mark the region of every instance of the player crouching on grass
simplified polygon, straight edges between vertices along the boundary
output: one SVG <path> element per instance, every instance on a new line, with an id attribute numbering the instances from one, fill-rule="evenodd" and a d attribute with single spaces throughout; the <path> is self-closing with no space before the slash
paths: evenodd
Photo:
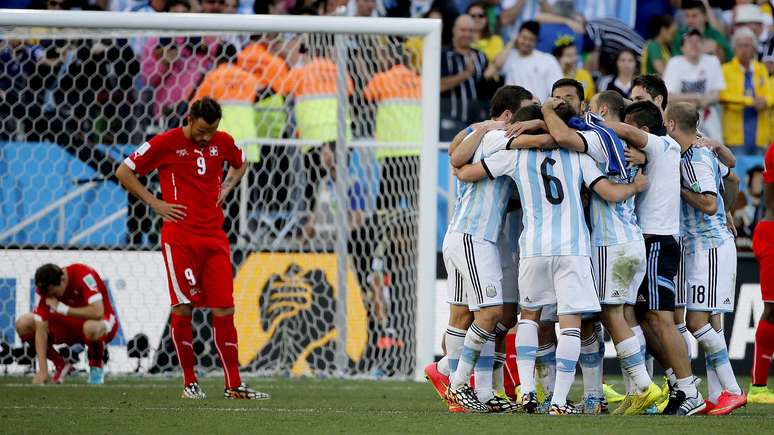
<path id="1" fill-rule="evenodd" d="M 246 170 L 244 153 L 236 146 L 232 137 L 226 133 L 217 130 L 222 114 L 220 105 L 213 99 L 206 97 L 192 103 L 184 126 L 161 133 L 139 147 L 117 170 L 116 176 L 124 187 L 148 205 L 164 219 L 161 233 L 162 251 L 168 275 L 168 283 L 172 308 L 171 321 L 171 334 L 184 376 L 183 399 L 202 399 L 206 397 L 197 380 L 193 347 L 192 312 L 194 307 L 209 308 L 212 312 L 212 336 L 225 373 L 225 399 L 269 399 L 268 394 L 255 391 L 241 381 L 238 357 L 238 338 L 234 323 L 233 281 L 228 239 L 223 229 L 224 216 L 221 207 Z M 158 199 L 138 180 L 137 175 L 144 175 L 158 168 L 163 199 Z M 224 162 L 231 166 L 223 179 Z"/>
<path id="2" fill-rule="evenodd" d="M 48 364 L 46 360 L 51 359 L 55 366 L 55 373 L 51 379 L 51 383 L 62 383 L 72 366 L 53 348 L 53 344 L 86 344 L 90 371 L 88 384 L 104 384 L 103 360 L 106 343 L 112 341 L 118 331 L 118 322 L 108 296 L 107 289 L 97 272 L 88 266 L 81 264 L 74 264 L 62 268 L 53 264 L 45 264 L 37 269 L 35 276 L 35 284 L 40 300 L 33 312 L 22 315 L 16 322 L 16 329 L 23 342 L 34 342 L 38 360 L 38 370 L 33 379 L 34 384 L 44 384 L 48 377 Z"/>

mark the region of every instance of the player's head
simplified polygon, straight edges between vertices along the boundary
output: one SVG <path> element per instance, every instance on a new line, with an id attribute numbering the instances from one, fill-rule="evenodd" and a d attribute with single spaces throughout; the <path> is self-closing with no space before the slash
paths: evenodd
<path id="1" fill-rule="evenodd" d="M 633 80 L 630 96 L 632 100 L 636 102 L 643 101 L 651 101 L 665 111 L 668 101 L 668 92 L 664 81 L 658 75 L 644 75 L 638 77 Z"/>
<path id="2" fill-rule="evenodd" d="M 699 119 L 699 115 L 696 107 L 694 104 L 687 102 L 678 102 L 670 105 L 666 112 L 666 120 L 667 132 L 671 135 L 677 131 L 690 136 L 695 136 Z"/>
<path id="3" fill-rule="evenodd" d="M 556 112 L 563 120 L 564 118 L 559 112 L 566 112 L 571 109 L 574 113 L 567 118 L 568 119 L 573 116 L 577 116 L 583 113 L 583 99 L 585 95 L 583 92 L 583 85 L 578 81 L 574 79 L 558 79 L 551 88 L 551 97 L 563 99 L 565 103 L 556 108 Z M 568 108 L 563 109 L 561 108 L 568 105 Z"/>
<path id="4" fill-rule="evenodd" d="M 532 101 L 533 97 L 531 92 L 520 86 L 508 85 L 500 88 L 496 91 L 491 101 L 491 110 L 490 114 L 492 119 L 499 120 L 508 120 L 520 108 L 526 105 L 533 105 Z"/>
<path id="5" fill-rule="evenodd" d="M 540 119 L 538 120 L 543 120 L 543 115 L 540 106 L 534 104 L 530 104 L 532 105 L 525 106 L 516 111 L 508 122 L 512 123 L 533 120 Z M 543 131 L 533 132 L 534 133 L 544 133 Z"/>
<path id="6" fill-rule="evenodd" d="M 661 136 L 666 134 L 661 110 L 652 102 L 648 101 L 640 101 L 627 106 L 624 112 L 624 121 L 628 124 L 650 133 Z"/>
<path id="7" fill-rule="evenodd" d="M 540 24 L 535 21 L 526 21 L 521 25 L 517 34 L 516 43 L 516 47 L 520 54 L 526 56 L 532 53 L 535 47 L 540 31 Z"/>
<path id="8" fill-rule="evenodd" d="M 592 98 L 589 105 L 589 111 L 598 115 L 609 121 L 620 121 L 625 107 L 624 100 L 620 93 L 616 91 L 604 91 L 595 95 Z"/>
<path id="9" fill-rule="evenodd" d="M 218 102 L 211 98 L 207 97 L 203 98 L 194 102 L 191 106 L 189 110 L 186 127 L 189 133 L 189 138 L 201 147 L 206 146 L 210 141 L 217 130 L 222 115 L 222 111 Z"/>
<path id="10" fill-rule="evenodd" d="M 34 278 L 36 286 L 40 295 L 43 297 L 54 296 L 60 296 L 66 287 L 67 283 L 67 278 L 65 273 L 59 266 L 49 263 L 41 266 L 36 270 Z"/>

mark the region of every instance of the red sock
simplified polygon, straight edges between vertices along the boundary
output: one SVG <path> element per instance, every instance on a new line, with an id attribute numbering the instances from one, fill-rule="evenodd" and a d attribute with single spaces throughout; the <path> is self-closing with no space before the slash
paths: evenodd
<path id="1" fill-rule="evenodd" d="M 96 341 L 87 343 L 87 351 L 88 361 L 89 367 L 94 367 L 101 368 L 103 365 L 103 360 L 105 347 L 105 343 L 100 340 Z"/>
<path id="2" fill-rule="evenodd" d="M 193 348 L 192 317 L 179 316 L 173 313 L 170 322 L 172 339 L 174 344 L 180 365 L 183 371 L 184 381 L 184 386 L 198 381 L 197 380 L 195 370 L 195 358 Z"/>
<path id="3" fill-rule="evenodd" d="M 772 353 L 774 355 L 774 324 L 770 323 L 765 320 L 761 319 L 758 324 L 756 331 L 755 338 L 754 358 L 752 374 L 752 384 L 763 386 L 767 385 L 768 374 L 771 364 Z"/>
<path id="4" fill-rule="evenodd" d="M 65 359 L 54 349 L 53 345 L 49 341 L 47 351 L 47 359 L 51 360 L 57 369 L 65 364 Z M 35 334 L 31 333 L 20 337 L 23 342 L 29 343 L 34 349 L 35 341 Z"/>
<path id="5" fill-rule="evenodd" d="M 226 388 L 236 388 L 241 384 L 241 380 L 239 372 L 238 347 L 237 333 L 233 321 L 233 315 L 221 316 L 212 315 L 213 336 L 215 343 L 224 371 Z"/>

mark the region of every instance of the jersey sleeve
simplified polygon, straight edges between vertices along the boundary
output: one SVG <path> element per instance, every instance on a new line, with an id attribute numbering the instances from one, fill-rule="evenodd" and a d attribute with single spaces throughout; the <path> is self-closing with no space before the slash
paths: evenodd
<path id="1" fill-rule="evenodd" d="M 599 133 L 592 130 L 586 131 L 577 131 L 577 133 L 583 140 L 585 145 L 586 151 L 585 151 L 592 159 L 598 163 L 607 163 L 607 155 L 605 151 L 605 146 Z"/>
<path id="2" fill-rule="evenodd" d="M 235 144 L 233 137 L 229 135 L 225 135 L 226 139 L 225 143 L 226 155 L 226 159 L 230 166 L 236 169 L 241 168 L 247 158 L 243 150 Z"/>
<path id="3" fill-rule="evenodd" d="M 79 279 L 79 283 L 83 290 L 84 298 L 89 305 L 103 300 L 102 294 L 99 288 L 98 282 L 94 271 L 89 271 Z"/>
<path id="4" fill-rule="evenodd" d="M 668 144 L 661 138 L 651 133 L 647 133 L 647 141 L 645 146 L 642 151 L 646 154 L 647 161 L 652 162 L 658 159 L 659 156 L 665 153 L 668 148 Z"/>
<path id="5" fill-rule="evenodd" d="M 515 169 L 518 157 L 518 151 L 505 150 L 501 150 L 481 160 L 481 162 L 489 178 L 494 179 L 500 176 L 512 173 Z"/>
<path id="6" fill-rule="evenodd" d="M 503 130 L 492 130 L 485 134 L 482 139 L 481 144 L 484 156 L 490 156 L 499 151 L 509 149 L 513 139 L 505 136 L 506 132 Z"/>
<path id="7" fill-rule="evenodd" d="M 605 178 L 605 176 L 598 166 L 596 161 L 586 154 L 578 154 L 580 161 L 580 166 L 584 183 L 589 189 L 593 189 L 593 186 L 599 181 Z"/>
<path id="8" fill-rule="evenodd" d="M 714 175 L 712 167 L 705 159 L 685 160 L 681 163 L 681 176 L 685 187 L 695 193 L 717 195 L 717 189 Z"/>
<path id="9" fill-rule="evenodd" d="M 144 143 L 128 157 L 123 162 L 138 175 L 146 175 L 159 167 L 165 157 L 166 152 L 165 149 L 167 148 L 163 139 L 163 135 L 159 135 Z"/>

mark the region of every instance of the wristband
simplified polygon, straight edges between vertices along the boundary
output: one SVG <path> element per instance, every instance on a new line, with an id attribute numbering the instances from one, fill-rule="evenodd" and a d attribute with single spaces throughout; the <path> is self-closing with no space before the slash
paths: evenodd
<path id="1" fill-rule="evenodd" d="M 470 126 L 468 126 L 465 131 L 466 131 L 467 134 L 470 134 L 474 132 L 473 128 Z"/>
<path id="2" fill-rule="evenodd" d="M 59 302 L 55 310 L 58 313 L 64 316 L 66 316 L 71 308 L 69 306 L 61 302 Z"/>

